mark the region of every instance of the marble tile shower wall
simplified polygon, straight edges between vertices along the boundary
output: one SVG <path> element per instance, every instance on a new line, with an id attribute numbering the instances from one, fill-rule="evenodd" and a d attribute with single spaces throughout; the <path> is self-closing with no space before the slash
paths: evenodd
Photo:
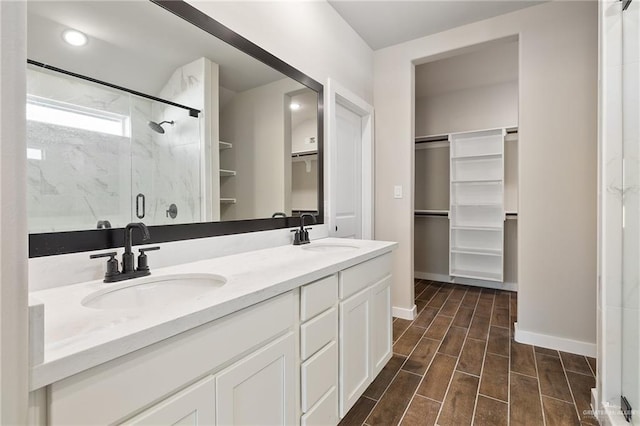
<path id="1" fill-rule="evenodd" d="M 28 200 L 29 232 L 53 232 L 95 228 L 98 220 L 109 220 L 114 227 L 124 226 L 128 222 L 140 220 L 148 224 L 184 223 L 200 221 L 200 140 L 199 119 L 189 117 L 186 111 L 68 77 L 30 69 L 27 73 L 29 95 L 122 115 L 130 118 L 131 136 L 116 136 L 98 132 L 33 121 L 27 123 L 27 147 L 40 150 L 42 158 L 28 160 Z M 179 87 L 200 105 L 204 87 L 198 75 L 184 75 L 179 70 L 171 78 L 163 91 L 168 87 L 174 88 L 174 93 L 180 95 Z M 163 136 L 154 132 L 146 125 L 149 120 L 160 121 L 175 120 L 175 126 L 165 126 L 166 132 Z M 135 201 L 137 193 L 144 193 L 146 200 L 145 216 L 140 219 L 136 218 Z M 165 213 L 172 202 L 178 206 L 178 215 L 174 220 Z M 176 102 L 199 108 L 190 103 L 187 96 L 175 96 L 180 98 Z"/>

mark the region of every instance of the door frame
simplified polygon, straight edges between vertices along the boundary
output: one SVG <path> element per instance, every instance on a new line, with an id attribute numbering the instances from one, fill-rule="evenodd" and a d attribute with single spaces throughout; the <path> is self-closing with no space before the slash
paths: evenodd
<path id="1" fill-rule="evenodd" d="M 326 217 L 324 222 L 328 224 L 328 230 L 330 237 L 335 234 L 336 219 L 337 167 L 337 105 L 342 106 L 361 117 L 362 130 L 361 151 L 361 169 L 362 173 L 361 186 L 361 239 L 374 239 L 374 172 L 373 167 L 374 163 L 374 110 L 373 106 L 331 78 L 327 78 L 326 107 L 327 138 L 325 146 L 327 171 L 325 185 L 329 189 L 325 194 Z"/>

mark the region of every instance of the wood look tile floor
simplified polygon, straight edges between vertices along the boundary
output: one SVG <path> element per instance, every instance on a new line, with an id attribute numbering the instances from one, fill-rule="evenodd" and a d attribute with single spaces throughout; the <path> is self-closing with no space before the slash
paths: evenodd
<path id="1" fill-rule="evenodd" d="M 598 425 L 597 420 L 585 413 L 590 409 L 590 389 L 595 386 L 595 359 L 515 342 L 513 325 L 517 315 L 517 293 L 421 280 L 415 280 L 415 298 L 418 314 L 414 321 L 393 319 L 393 357 L 342 421 L 341 425 L 445 425 L 460 426 L 466 425 L 513 426 Z"/>

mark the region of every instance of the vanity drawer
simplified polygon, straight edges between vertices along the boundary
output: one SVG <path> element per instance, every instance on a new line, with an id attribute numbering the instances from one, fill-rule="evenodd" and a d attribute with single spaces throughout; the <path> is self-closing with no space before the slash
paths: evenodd
<path id="1" fill-rule="evenodd" d="M 341 300 L 345 299 L 370 285 L 372 285 L 391 273 L 392 267 L 392 259 L 390 253 L 375 258 L 352 267 L 340 272 L 339 296 Z"/>
<path id="2" fill-rule="evenodd" d="M 300 305 L 301 313 L 301 321 L 306 321 L 329 308 L 336 303 L 338 296 L 338 276 L 335 274 L 310 284 L 306 285 L 301 288 L 301 301 Z"/>
<path id="3" fill-rule="evenodd" d="M 338 363 L 337 345 L 335 341 L 325 347 L 308 360 L 303 363 L 301 368 L 302 388 L 302 393 L 301 397 L 303 414 L 305 413 L 332 387 L 336 387 L 338 374 L 337 368 Z"/>
<path id="4" fill-rule="evenodd" d="M 338 405 L 337 392 L 336 387 L 332 387 L 330 391 L 325 394 L 318 403 L 314 406 L 305 414 L 301 417 L 301 426 L 319 426 L 334 425 L 338 424 L 337 405 Z"/>
<path id="5" fill-rule="evenodd" d="M 338 319 L 337 308 L 334 307 L 319 315 L 301 326 L 301 357 L 304 361 L 330 342 L 337 339 L 337 333 Z"/>

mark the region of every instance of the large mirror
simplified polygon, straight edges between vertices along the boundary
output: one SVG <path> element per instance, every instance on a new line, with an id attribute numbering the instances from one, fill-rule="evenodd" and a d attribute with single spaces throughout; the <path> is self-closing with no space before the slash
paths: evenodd
<path id="1" fill-rule="evenodd" d="M 316 82 L 181 1 L 29 1 L 28 6 L 27 133 L 28 180 L 27 194 L 31 257 L 120 245 L 115 230 L 138 220 L 154 228 L 154 242 L 291 226 L 301 213 L 311 213 L 322 220 L 322 86 Z"/>

